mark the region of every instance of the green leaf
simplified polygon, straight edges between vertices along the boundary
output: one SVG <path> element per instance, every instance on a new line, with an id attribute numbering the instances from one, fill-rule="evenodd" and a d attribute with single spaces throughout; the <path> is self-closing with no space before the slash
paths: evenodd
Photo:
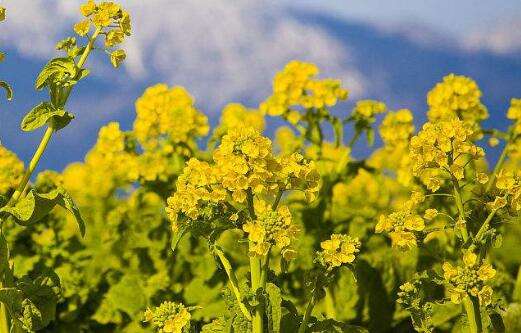
<path id="1" fill-rule="evenodd" d="M 521 265 L 518 270 L 517 277 L 513 293 L 513 300 L 517 302 L 521 302 Z"/>
<path id="2" fill-rule="evenodd" d="M 115 322 L 113 319 L 118 316 L 118 311 L 121 311 L 127 314 L 132 318 L 137 318 L 145 308 L 147 304 L 147 300 L 142 283 L 142 278 L 135 274 L 129 274 L 123 276 L 120 281 L 110 287 L 95 315 L 95 319 L 103 323 Z"/>
<path id="3" fill-rule="evenodd" d="M 1 208 L 0 211 L 7 214 L 13 218 L 15 222 L 23 226 L 27 226 L 36 223 L 49 214 L 52 209 L 57 205 L 58 205 L 66 209 L 73 214 L 79 227 L 82 238 L 85 234 L 85 223 L 78 209 L 69 194 L 62 188 L 57 188 L 49 193 L 43 194 L 38 193 L 34 190 L 31 190 L 28 195 L 17 202 L 15 206 L 9 206 Z"/>
<path id="4" fill-rule="evenodd" d="M 44 67 L 38 76 L 35 83 L 35 87 L 38 91 L 51 84 L 61 86 L 69 86 L 75 84 L 77 81 L 76 77 L 78 73 L 78 69 L 75 63 L 73 58 L 67 57 L 63 58 L 56 58 L 49 61 Z"/>
<path id="5" fill-rule="evenodd" d="M 24 329 L 31 332 L 42 329 L 50 323 L 55 318 L 56 306 L 60 292 L 60 285 L 59 280 L 56 274 L 50 271 L 46 271 L 34 279 L 25 276 L 18 282 L 16 287 L 6 288 L 0 289 L 0 301 L 5 304 L 21 323 Z"/>
<path id="6" fill-rule="evenodd" d="M 74 117 L 73 115 L 66 111 L 62 108 L 58 108 L 54 107 L 51 103 L 47 102 L 42 102 L 36 106 L 30 111 L 26 115 L 23 119 L 21 125 L 21 129 L 24 131 L 32 131 L 41 127 L 46 124 L 49 124 L 53 129 L 58 130 L 66 126 Z"/>
<path id="7" fill-rule="evenodd" d="M 282 302 L 281 291 L 275 284 L 269 283 L 266 286 L 266 292 L 268 296 L 268 312 L 267 312 L 269 327 L 269 332 L 274 333 L 280 333 L 280 327 L 282 316 L 282 311 L 281 304 Z"/>
<path id="8" fill-rule="evenodd" d="M 4 81 L 0 81 L 0 87 L 6 90 L 7 98 L 8 101 L 12 100 L 13 96 L 13 91 L 11 87 L 8 83 Z"/>

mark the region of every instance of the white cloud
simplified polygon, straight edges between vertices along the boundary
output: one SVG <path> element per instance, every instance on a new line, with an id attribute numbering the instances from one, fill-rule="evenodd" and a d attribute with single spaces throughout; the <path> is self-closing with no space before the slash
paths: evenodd
<path id="1" fill-rule="evenodd" d="M 465 46 L 471 50 L 488 50 L 500 54 L 517 53 L 521 52 L 521 21 L 519 21 L 519 16 L 511 19 L 503 19 L 493 24 L 488 24 L 486 31 L 485 29 L 472 33 L 465 41 Z"/>
<path id="2" fill-rule="evenodd" d="M 349 50 L 317 26 L 308 26 L 303 22 L 292 18 L 285 8 L 271 1 L 185 0 L 129 0 L 120 2 L 132 13 L 134 34 L 125 45 L 128 55 L 125 66 L 133 81 L 123 83 L 130 85 L 153 81 L 185 85 L 203 105 L 217 105 L 244 97 L 258 100 L 267 94 L 273 73 L 291 59 L 300 59 L 317 63 L 323 70 L 324 75 L 340 77 L 355 96 L 364 90 L 364 78 L 349 61 Z M 13 45 L 22 54 L 29 57 L 46 58 L 53 54 L 53 44 L 69 32 L 74 21 L 80 19 L 77 10 L 80 2 L 69 0 L 8 0 L 3 2 L 8 9 L 7 31 L 3 33 L 0 39 L 8 45 Z"/>

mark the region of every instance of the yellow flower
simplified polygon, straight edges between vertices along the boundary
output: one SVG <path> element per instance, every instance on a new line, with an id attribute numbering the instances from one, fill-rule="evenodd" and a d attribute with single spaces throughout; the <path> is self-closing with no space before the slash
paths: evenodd
<path id="1" fill-rule="evenodd" d="M 178 145 L 193 147 L 197 138 L 204 136 L 208 133 L 209 129 L 207 117 L 194 106 L 195 102 L 192 96 L 182 87 L 178 86 L 171 88 L 164 84 L 158 84 L 146 89 L 144 93 L 136 102 L 136 118 L 134 122 L 134 132 L 140 144 L 147 150 L 154 150 L 161 146 L 161 143 L 165 141 Z"/>
<path id="2" fill-rule="evenodd" d="M 4 21 L 6 18 L 6 9 L 4 7 L 0 7 L 0 22 Z"/>
<path id="3" fill-rule="evenodd" d="M 492 301 L 493 289 L 489 286 L 484 286 L 479 292 L 478 296 L 479 298 L 480 304 L 485 306 L 490 304 Z"/>
<path id="4" fill-rule="evenodd" d="M 87 35 L 89 31 L 90 27 L 90 21 L 87 19 L 74 24 L 74 30 L 78 35 L 83 36 Z"/>
<path id="5" fill-rule="evenodd" d="M 489 179 L 488 175 L 484 173 L 478 172 L 477 174 L 476 172 L 476 177 L 477 181 L 481 184 L 486 184 L 489 180 Z"/>
<path id="6" fill-rule="evenodd" d="M 359 100 L 356 104 L 354 109 L 352 113 L 353 118 L 357 120 L 363 120 L 372 123 L 376 121 L 375 115 L 387 112 L 386 111 L 386 107 L 384 103 L 378 101 L 372 100 Z"/>
<path id="7" fill-rule="evenodd" d="M 438 214 L 438 211 L 436 209 L 430 208 L 432 209 L 428 209 L 425 211 L 424 218 L 427 220 L 431 220 L 435 218 Z"/>
<path id="8" fill-rule="evenodd" d="M 348 92 L 341 85 L 340 80 L 328 79 L 317 80 L 318 68 L 314 64 L 297 61 L 291 61 L 286 65 L 282 71 L 276 74 L 273 83 L 273 94 L 259 106 L 260 111 L 271 116 L 284 116 L 291 124 L 296 124 L 300 117 L 297 111 L 291 108 L 300 107 L 306 109 L 320 109 L 332 106 L 336 104 L 338 100 L 343 100 L 347 98 Z"/>
<path id="9" fill-rule="evenodd" d="M 125 50 L 119 49 L 112 52 L 111 51 L 110 58 L 111 64 L 116 68 L 120 66 L 123 61 L 125 60 L 126 56 Z"/>
<path id="10" fill-rule="evenodd" d="M 413 116 L 411 111 L 407 109 L 401 109 L 395 112 L 389 112 L 383 120 L 379 128 L 380 135 L 385 144 L 392 147 L 408 145 L 409 140 L 414 131 Z"/>
<path id="11" fill-rule="evenodd" d="M 416 238 L 413 233 L 404 231 L 393 231 L 389 233 L 393 246 L 395 246 L 400 249 L 405 250 L 407 250 L 417 246 L 417 243 Z"/>
<path id="12" fill-rule="evenodd" d="M 125 35 L 124 35 L 123 31 L 118 29 L 119 30 L 112 30 L 106 35 L 105 44 L 106 47 L 112 47 L 123 42 L 124 38 Z"/>
<path id="13" fill-rule="evenodd" d="M 508 203 L 506 198 L 502 197 L 496 197 L 494 201 L 487 204 L 492 210 L 498 210 L 506 206 L 507 204 Z"/>
<path id="14" fill-rule="evenodd" d="M 20 182 L 22 178 L 24 171 L 24 167 L 23 162 L 21 162 L 15 154 L 0 144 L 0 194 L 5 195 L 9 190 L 14 189 Z"/>
<path id="15" fill-rule="evenodd" d="M 495 276 L 496 272 L 496 271 L 490 264 L 486 263 L 485 263 L 481 265 L 477 272 L 478 276 L 481 280 L 486 281 L 491 279 Z"/>
<path id="16" fill-rule="evenodd" d="M 498 174 L 496 181 L 496 187 L 501 190 L 509 190 L 513 188 L 516 182 L 514 176 L 513 172 L 502 169 Z"/>
<path id="17" fill-rule="evenodd" d="M 428 117 L 430 121 L 447 120 L 456 118 L 473 123 L 475 123 L 488 118 L 488 112 L 480 100 L 482 94 L 475 81 L 468 77 L 450 74 L 443 78 L 443 81 L 437 84 L 427 95 L 427 102 L 429 106 Z"/>
<path id="18" fill-rule="evenodd" d="M 490 147 L 494 147 L 498 146 L 500 142 L 498 138 L 494 137 L 491 137 L 488 142 L 488 143 Z"/>
<path id="19" fill-rule="evenodd" d="M 158 306 L 152 309 L 148 308 L 145 312 L 143 321 L 151 324 L 152 327 L 158 330 L 158 332 L 169 333 L 182 333 L 184 328 L 188 326 L 191 318 L 191 314 L 183 304 L 171 302 L 164 302 Z"/>
<path id="20" fill-rule="evenodd" d="M 330 239 L 322 242 L 321 243 L 322 252 L 320 253 L 326 265 L 331 268 L 340 266 L 344 264 L 352 263 L 355 259 L 355 255 L 359 252 L 360 244 L 357 238 L 352 238 L 347 235 L 337 234 L 333 234 Z"/>
<path id="21" fill-rule="evenodd" d="M 472 267 L 476 264 L 477 260 L 477 255 L 474 253 L 470 251 L 468 251 L 464 254 L 463 259 L 463 261 L 466 267 Z"/>
<path id="22" fill-rule="evenodd" d="M 89 0 L 87 3 L 80 6 L 80 10 L 83 16 L 87 17 L 94 13 L 94 10 L 95 12 L 97 6 L 96 5 L 93 0 Z"/>

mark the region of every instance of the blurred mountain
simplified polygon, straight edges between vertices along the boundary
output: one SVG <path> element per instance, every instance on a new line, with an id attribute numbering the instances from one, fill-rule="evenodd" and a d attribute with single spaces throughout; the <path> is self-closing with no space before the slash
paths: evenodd
<path id="1" fill-rule="evenodd" d="M 90 77 L 78 86 L 78 94 L 71 97 L 69 109 L 78 116 L 71 126 L 58 133 L 43 159 L 42 167 L 60 169 L 70 162 L 80 160 L 95 141 L 99 127 L 110 121 L 120 121 L 123 128 L 131 128 L 134 114 L 134 102 L 146 86 L 159 82 L 185 85 L 196 97 L 198 106 L 210 116 L 212 123 L 217 121 L 220 110 L 225 102 L 241 102 L 254 107 L 268 94 L 271 77 L 286 62 L 294 58 L 318 62 L 324 76 L 341 77 L 353 91 L 351 103 L 359 98 L 374 98 L 386 102 L 391 109 L 408 108 L 414 111 L 419 121 L 423 121 L 426 109 L 425 96 L 428 90 L 447 73 L 467 74 L 476 80 L 484 93 L 483 99 L 491 115 L 487 124 L 503 128 L 507 126 L 504 116 L 511 97 L 521 97 L 521 51 L 516 49 L 498 52 L 490 47 L 469 47 L 469 42 L 452 39 L 420 25 L 380 26 L 346 20 L 333 15 L 285 8 L 269 14 L 256 15 L 254 10 L 236 14 L 245 22 L 230 30 L 227 36 L 216 36 L 208 42 L 203 30 L 180 32 L 176 40 L 164 30 L 150 30 L 137 39 L 141 44 L 129 44 L 129 57 L 135 50 L 140 62 L 139 66 L 129 67 L 124 71 L 115 71 L 103 65 L 99 74 Z M 0 64 L 1 78 L 13 84 L 15 91 L 15 100 L 10 103 L 0 100 L 0 141 L 28 161 L 41 133 L 22 134 L 19 130 L 19 121 L 24 113 L 46 96 L 42 93 L 35 93 L 33 87 L 34 79 L 44 63 L 43 58 L 34 57 L 17 49 L 8 49 L 6 62 Z M 100 55 L 93 59 L 95 66 L 108 62 Z M 246 38 L 237 30 L 247 25 Z M 148 47 L 164 40 L 155 50 Z M 348 104 L 339 111 L 347 112 L 352 104 Z M 136 75 L 136 68 L 141 68 L 145 74 Z M 172 52 L 172 58 L 164 59 L 168 52 Z M 202 54 L 200 48 L 201 44 L 207 45 Z M 231 74 L 222 77 L 228 69 Z"/>

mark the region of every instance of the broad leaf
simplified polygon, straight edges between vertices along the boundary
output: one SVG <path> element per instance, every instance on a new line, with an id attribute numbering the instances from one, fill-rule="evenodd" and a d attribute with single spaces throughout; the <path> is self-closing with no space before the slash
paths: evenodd
<path id="1" fill-rule="evenodd" d="M 78 69 L 75 64 L 73 59 L 69 57 L 63 58 L 56 58 L 51 60 L 45 65 L 43 69 L 38 76 L 36 80 L 35 87 L 38 90 L 40 90 L 47 86 L 51 84 L 62 86 L 68 86 L 73 84 L 77 82 L 76 77 L 78 73 Z"/>
<path id="2" fill-rule="evenodd" d="M 282 316 L 282 310 L 281 305 L 282 301 L 281 292 L 279 288 L 275 285 L 269 282 L 266 286 L 266 292 L 268 296 L 268 312 L 267 312 L 269 327 L 269 332 L 276 333 L 280 333 L 280 329 Z"/>
<path id="3" fill-rule="evenodd" d="M 74 116 L 66 111 L 62 108 L 56 108 L 50 103 L 46 102 L 42 102 L 36 106 L 30 111 L 26 115 L 23 119 L 21 125 L 21 129 L 25 131 L 32 131 L 41 127 L 46 124 L 48 124 L 56 130 L 60 129 L 66 126 L 74 117 Z"/>
<path id="4" fill-rule="evenodd" d="M 85 223 L 78 209 L 69 194 L 63 188 L 58 188 L 48 193 L 44 194 L 37 193 L 35 190 L 31 190 L 28 195 L 17 202 L 15 206 L 7 206 L 0 209 L 0 212 L 6 213 L 13 218 L 15 222 L 23 226 L 27 226 L 35 223 L 39 221 L 47 215 L 57 204 L 71 212 L 74 216 L 79 227 L 82 238 L 85 233 Z"/>
<path id="5" fill-rule="evenodd" d="M 11 87 L 8 83 L 4 81 L 0 81 L 0 87 L 6 90 L 7 98 L 8 100 L 12 100 L 13 96 L 13 91 Z"/>

